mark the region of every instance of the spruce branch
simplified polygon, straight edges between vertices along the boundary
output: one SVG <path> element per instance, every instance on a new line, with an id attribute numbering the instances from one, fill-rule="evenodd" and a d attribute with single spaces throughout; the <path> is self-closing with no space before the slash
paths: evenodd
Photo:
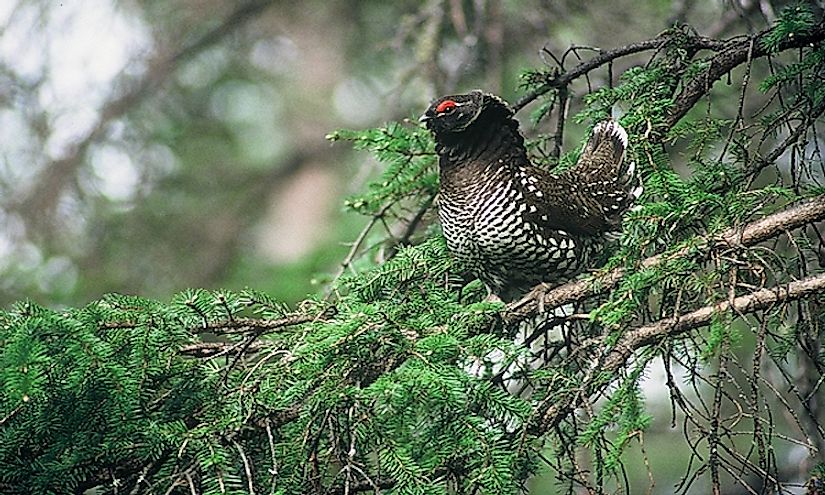
<path id="1" fill-rule="evenodd" d="M 751 178 L 751 182 L 757 177 L 762 170 L 774 162 L 790 147 L 800 139 L 800 138 L 811 125 L 814 122 L 825 113 L 825 101 L 820 101 L 804 116 L 802 120 L 777 147 L 766 156 L 751 163 L 746 172 Z"/>
<path id="2" fill-rule="evenodd" d="M 555 427 L 576 407 L 609 383 L 609 378 L 627 363 L 635 351 L 647 346 L 654 345 L 710 323 L 715 314 L 731 312 L 738 314 L 746 314 L 768 309 L 776 305 L 801 299 L 807 296 L 825 291 L 825 272 L 783 285 L 760 289 L 749 294 L 708 306 L 674 317 L 662 319 L 624 333 L 615 345 L 610 348 L 603 359 L 599 360 L 598 371 L 593 370 L 577 389 L 561 397 L 553 396 L 553 400 L 541 414 L 541 418 L 538 423 L 541 431 L 547 431 Z"/>
<path id="3" fill-rule="evenodd" d="M 769 29 L 751 36 L 723 41 L 701 36 L 669 31 L 654 38 L 623 46 L 612 50 L 600 51 L 598 55 L 576 66 L 568 71 L 550 73 L 539 86 L 522 97 L 513 106 L 514 111 L 518 111 L 541 96 L 555 90 L 565 87 L 573 81 L 600 67 L 626 56 L 650 50 L 660 50 L 672 41 L 681 40 L 682 47 L 691 54 L 703 50 L 711 50 L 717 53 L 708 59 L 708 67 L 689 81 L 675 98 L 667 120 L 668 126 L 672 127 L 689 111 L 700 98 L 710 90 L 712 84 L 734 68 L 750 59 L 760 58 L 775 52 L 808 46 L 825 40 L 825 23 L 821 22 L 808 33 L 805 33 L 783 40 L 775 50 L 771 50 L 765 41 L 773 31 Z"/>
<path id="4" fill-rule="evenodd" d="M 256 352 L 261 348 L 252 344 L 244 348 L 236 343 L 214 342 L 200 342 L 181 347 L 179 351 L 180 354 L 186 355 L 198 358 L 212 358 L 227 354 L 244 353 L 242 352 L 252 353 Z"/>
<path id="5" fill-rule="evenodd" d="M 670 260 L 687 255 L 693 250 L 708 256 L 711 252 L 728 248 L 746 248 L 784 233 L 790 230 L 825 219 L 825 195 L 820 195 L 754 221 L 741 228 L 732 228 L 715 237 L 705 239 L 693 248 L 686 248 L 670 253 L 659 254 L 640 261 L 640 269 L 651 268 L 662 264 Z M 506 323 L 512 324 L 538 316 L 539 308 L 554 308 L 608 292 L 619 283 L 627 270 L 623 268 L 618 268 L 601 275 L 569 282 L 549 290 L 538 286 L 526 296 L 508 306 L 504 319 Z"/>
<path id="6" fill-rule="evenodd" d="M 549 317 L 522 342 L 490 330 L 500 307 L 481 300 L 483 295 L 456 296 L 447 251 L 440 238 L 403 248 L 431 207 L 436 191 L 432 162 L 410 160 L 432 152 L 418 142 L 420 132 L 374 132 L 372 151 L 392 157 L 388 183 L 355 209 L 373 216 L 341 265 L 341 274 L 349 270 L 376 225 L 383 225 L 399 247 L 398 254 L 361 273 L 339 279 L 331 303 L 308 302 L 294 312 L 262 295 L 188 290 L 170 306 L 117 296 L 85 309 L 52 314 L 35 308 L 10 313 L 4 326 L 15 329 L 16 353 L 9 352 L 10 372 L 24 392 L 32 369 L 58 384 L 78 382 L 62 391 L 61 403 L 46 403 L 42 395 L 9 405 L 0 416 L 0 425 L 29 443 L 31 411 L 49 414 L 72 436 L 75 428 L 89 428 L 91 440 L 74 488 L 128 492 L 218 489 L 252 492 L 329 493 L 444 490 L 513 493 L 536 471 L 534 459 L 559 466 L 558 481 L 574 481 L 594 492 L 602 490 L 624 446 L 647 427 L 638 379 L 658 352 L 677 362 L 700 358 L 668 352 L 672 340 L 698 343 L 736 317 L 763 321 L 749 379 L 754 387 L 751 399 L 726 372 L 738 364 L 727 340 L 713 377 L 694 372 L 690 379 L 716 387 L 712 407 L 684 415 L 717 454 L 705 464 L 715 484 L 725 469 L 740 485 L 749 487 L 746 468 L 777 486 L 787 478 L 763 461 L 774 445 L 758 443 L 758 462 L 727 447 L 725 437 L 743 433 L 724 424 L 726 401 L 745 405 L 739 413 L 752 415 L 757 443 L 774 420 L 761 423 L 761 379 L 804 431 L 791 403 L 761 373 L 774 344 L 803 347 L 766 324 L 794 310 L 800 315 L 794 338 L 809 330 L 813 341 L 821 336 L 818 295 L 825 293 L 825 273 L 809 273 L 811 248 L 797 232 L 825 219 L 825 193 L 767 215 L 751 206 L 763 197 L 775 198 L 779 188 L 748 191 L 758 196 L 719 200 L 721 214 L 706 221 L 672 223 L 680 234 L 700 223 L 710 232 L 655 256 L 548 290 L 538 289 L 500 314 L 509 327 L 543 315 L 544 309 L 601 295 L 645 272 L 673 272 L 674 278 L 644 288 L 662 289 L 659 308 L 637 307 L 623 313 L 644 319 L 622 332 L 591 336 L 564 357 L 556 353 L 512 376 L 525 380 L 520 394 L 501 391 L 505 372 L 492 369 L 495 355 L 514 362 L 558 322 Z M 758 35 L 720 42 L 675 29 L 649 41 L 605 52 L 567 72 L 551 74 L 528 99 L 555 90 L 562 118 L 570 82 L 617 58 L 647 50 L 686 50 L 688 60 L 700 49 L 713 51 L 703 64 L 682 65 L 650 99 L 662 113 L 639 113 L 636 127 L 649 123 L 656 133 L 648 141 L 665 157 L 661 131 L 676 125 L 681 102 L 695 107 L 694 92 L 709 93 L 718 65 L 731 67 L 825 34 L 820 26 L 794 37 L 774 37 L 770 50 Z M 823 105 L 806 103 L 787 139 L 743 171 L 753 177 L 805 137 L 823 111 Z M 799 254 L 799 261 L 776 248 L 776 263 L 753 263 L 759 269 L 800 265 L 775 279 L 755 277 L 746 261 L 762 257 L 765 245 L 787 238 Z M 100 411 L 131 422 L 108 438 L 80 413 L 73 424 L 65 419 L 76 410 Z M 708 294 L 673 295 L 670 283 L 687 279 L 698 265 Z M 811 418 L 817 418 L 816 405 L 807 405 L 822 382 L 796 388 L 788 374 L 786 380 Z M 665 176 L 660 181 L 694 203 L 710 196 L 704 188 L 692 197 L 683 181 Z M 10 460 L 26 454 L 20 469 L 40 465 L 43 454 L 15 447 L 5 449 Z M 730 126 L 731 156 L 750 129 L 739 121 Z M 482 360 L 492 373 L 468 373 L 467 358 Z M 44 452 L 59 457 L 50 434 L 38 440 Z M 685 210 L 666 202 L 665 224 Z M 222 342 L 193 341 L 192 335 L 217 333 Z M 552 441 L 557 460 L 544 460 L 541 450 Z M 667 368 L 673 403 L 683 400 Z M 558 156 L 565 119 L 557 120 L 556 151 Z M 408 220 L 393 211 L 414 205 Z M 13 492 L 1 473 L 0 492 Z M 400 220 L 400 230 L 388 227 L 387 218 Z M 577 453 L 592 446 L 593 459 Z M 739 403 L 727 389 L 739 387 Z M 745 211 L 753 216 L 734 222 Z M 707 416 L 710 427 L 697 424 Z"/>
<path id="7" fill-rule="evenodd" d="M 556 72 L 548 75 L 539 87 L 529 92 L 512 105 L 514 111 L 518 111 L 541 96 L 550 92 L 568 85 L 573 81 L 588 74 L 592 71 L 623 57 L 651 50 L 659 50 L 675 38 L 671 32 L 666 32 L 656 37 L 610 50 L 600 50 L 598 55 L 577 65 L 569 71 Z M 724 49 L 726 42 L 700 36 L 694 36 L 689 39 L 689 47 L 694 50 L 707 49 L 717 51 Z"/>
<path id="8" fill-rule="evenodd" d="M 333 278 L 333 282 L 341 278 L 347 270 L 351 270 L 353 274 L 357 273 L 353 269 L 352 265 L 362 245 L 373 228 L 383 217 L 396 202 L 390 202 L 383 206 L 379 211 L 372 215 L 369 222 L 364 226 L 351 246 L 350 250 L 345 258 L 340 264 L 338 271 Z"/>
<path id="9" fill-rule="evenodd" d="M 710 90 L 712 84 L 741 64 L 753 59 L 764 57 L 773 53 L 785 50 L 810 46 L 825 40 L 825 20 L 821 20 L 810 32 L 786 38 L 780 42 L 776 48 L 772 49 L 767 41 L 774 31 L 770 29 L 744 39 L 736 39 L 726 42 L 726 46 L 719 50 L 717 54 L 710 58 L 707 68 L 686 82 L 682 90 L 675 98 L 667 119 L 668 127 L 672 127 L 695 105 L 698 100 Z"/>
<path id="10" fill-rule="evenodd" d="M 669 36 L 663 35 L 655 38 L 631 44 L 612 50 L 600 51 L 599 55 L 579 64 L 569 71 L 553 73 L 546 77 L 541 86 L 523 96 L 511 106 L 517 112 L 541 96 L 555 89 L 562 88 L 574 80 L 587 74 L 591 71 L 624 56 L 660 48 L 668 41 Z"/>
<path id="11" fill-rule="evenodd" d="M 379 478 L 374 480 L 369 478 L 365 479 L 366 480 L 345 484 L 344 487 L 332 492 L 337 495 L 346 495 L 352 493 L 369 492 L 380 493 L 380 490 L 387 490 L 392 488 L 398 484 L 397 480 L 390 478 Z"/>
<path id="12" fill-rule="evenodd" d="M 208 327 L 208 331 L 220 334 L 235 334 L 239 333 L 259 336 L 270 331 L 311 322 L 322 317 L 309 314 L 296 313 L 275 319 L 261 319 L 245 318 L 209 323 Z"/>

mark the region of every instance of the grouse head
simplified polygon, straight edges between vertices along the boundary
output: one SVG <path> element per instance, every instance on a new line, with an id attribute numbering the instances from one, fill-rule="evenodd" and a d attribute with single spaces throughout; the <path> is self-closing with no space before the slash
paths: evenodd
<path id="1" fill-rule="evenodd" d="M 484 151 L 493 152 L 495 148 L 512 151 L 523 149 L 523 139 L 518 129 L 518 122 L 513 118 L 514 112 L 502 99 L 495 95 L 476 90 L 469 93 L 444 96 L 434 101 L 420 119 L 434 135 L 437 144 L 436 151 L 443 157 L 447 156 L 450 163 L 463 158 L 471 158 Z"/>
<path id="2" fill-rule="evenodd" d="M 477 123 L 491 119 L 506 119 L 513 116 L 513 112 L 505 102 L 495 95 L 476 90 L 469 93 L 444 96 L 434 101 L 420 119 L 434 135 L 436 139 L 443 138 L 449 139 L 450 135 L 456 135 L 472 129 Z"/>

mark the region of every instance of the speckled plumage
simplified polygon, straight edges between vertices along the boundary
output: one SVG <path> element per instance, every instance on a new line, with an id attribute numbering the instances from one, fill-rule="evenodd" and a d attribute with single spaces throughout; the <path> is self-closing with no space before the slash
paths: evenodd
<path id="1" fill-rule="evenodd" d="M 505 297 L 523 291 L 540 282 L 552 283 L 583 270 L 595 250 L 599 249 L 608 233 L 619 229 L 622 216 L 642 191 L 632 165 L 624 164 L 628 136 L 617 122 L 610 120 L 597 124 L 576 166 L 560 174 L 553 174 L 532 165 L 527 155 L 522 136 L 509 106 L 496 96 L 476 91 L 463 95 L 446 96 L 434 101 L 422 118 L 435 136 L 440 162 L 439 216 L 450 251 L 475 275 L 488 285 L 492 292 Z"/>

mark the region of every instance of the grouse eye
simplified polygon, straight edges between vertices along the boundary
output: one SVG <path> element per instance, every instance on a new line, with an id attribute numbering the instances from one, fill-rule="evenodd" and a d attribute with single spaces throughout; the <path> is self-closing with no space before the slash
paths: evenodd
<path id="1" fill-rule="evenodd" d="M 451 111 L 457 107 L 457 103 L 452 100 L 445 100 L 439 104 L 436 108 L 436 114 L 442 114 Z"/>

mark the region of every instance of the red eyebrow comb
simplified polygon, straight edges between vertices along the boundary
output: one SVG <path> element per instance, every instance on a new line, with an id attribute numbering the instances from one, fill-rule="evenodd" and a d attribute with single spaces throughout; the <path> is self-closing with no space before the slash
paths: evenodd
<path id="1" fill-rule="evenodd" d="M 442 102 L 436 107 L 436 113 L 441 113 L 445 112 L 458 106 L 453 100 L 446 100 Z"/>

